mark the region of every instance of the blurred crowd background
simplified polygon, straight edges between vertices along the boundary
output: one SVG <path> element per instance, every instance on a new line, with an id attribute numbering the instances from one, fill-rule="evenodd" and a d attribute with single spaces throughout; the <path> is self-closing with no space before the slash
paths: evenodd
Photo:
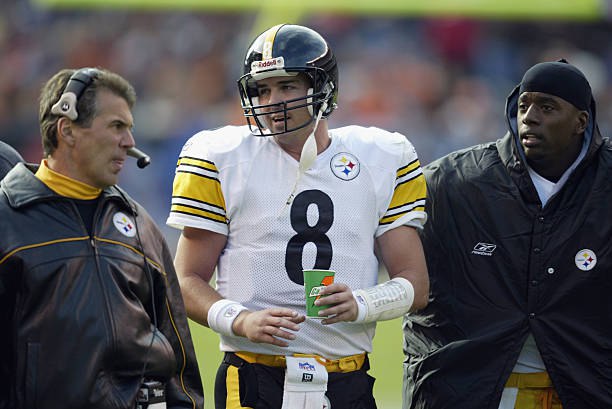
<path id="1" fill-rule="evenodd" d="M 25 0 L 0 0 L 0 138 L 14 146 L 29 162 L 40 162 L 41 152 L 38 119 L 38 93 L 44 82 L 59 69 L 98 66 L 116 71 L 133 83 L 138 93 L 138 101 L 134 111 L 136 144 L 152 157 L 152 165 L 140 171 L 132 161 L 124 171 L 120 184 L 147 208 L 165 232 L 171 245 L 178 236 L 177 232 L 165 226 L 176 159 L 185 140 L 200 129 L 244 123 L 237 94 L 236 81 L 241 74 L 243 56 L 248 45 L 257 33 L 255 13 L 233 13 L 114 10 L 69 11 L 42 9 Z M 451 18 L 365 17 L 342 15 L 307 15 L 298 22 L 321 32 L 331 45 L 337 57 L 340 71 L 339 108 L 330 119 L 331 127 L 353 124 L 377 126 L 403 133 L 414 143 L 423 165 L 452 150 L 499 138 L 505 131 L 504 105 L 506 97 L 526 69 L 536 62 L 564 57 L 581 68 L 590 80 L 598 103 L 600 127 L 605 136 L 612 127 L 612 28 L 611 22 L 515 21 Z"/>

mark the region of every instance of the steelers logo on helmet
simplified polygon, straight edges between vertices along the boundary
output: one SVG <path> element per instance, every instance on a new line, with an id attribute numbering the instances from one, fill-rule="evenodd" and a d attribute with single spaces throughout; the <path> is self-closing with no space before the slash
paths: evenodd
<path id="1" fill-rule="evenodd" d="M 334 175 L 340 179 L 347 181 L 355 179 L 358 175 L 360 171 L 360 163 L 358 159 L 353 155 L 345 152 L 341 152 L 333 156 L 330 163 L 331 169 Z"/>
<path id="2" fill-rule="evenodd" d="M 266 30 L 253 41 L 245 55 L 242 74 L 238 81 L 238 86 L 243 113 L 252 132 L 258 136 L 270 136 L 288 133 L 304 128 L 315 122 L 320 110 L 322 118 L 327 118 L 337 106 L 338 86 L 338 73 L 336 59 L 330 47 L 323 37 L 312 29 L 298 25 L 282 24 Z M 309 83 L 308 92 L 302 97 L 272 104 L 260 104 L 257 82 L 272 77 L 282 77 L 303 75 Z M 264 118 L 272 114 L 283 115 L 286 125 L 289 111 L 308 108 L 309 118 L 302 123 L 289 127 L 285 126 L 281 131 L 273 132 L 267 128 Z"/>

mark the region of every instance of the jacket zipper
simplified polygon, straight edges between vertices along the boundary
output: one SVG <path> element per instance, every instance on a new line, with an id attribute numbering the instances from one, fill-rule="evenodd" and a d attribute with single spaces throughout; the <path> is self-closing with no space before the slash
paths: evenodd
<path id="1" fill-rule="evenodd" d="M 102 275 L 101 271 L 99 255 L 95 238 L 96 229 L 104 202 L 104 198 L 100 198 L 95 210 L 91 228 L 91 235 L 88 231 L 75 203 L 71 201 L 72 207 L 77 216 L 82 228 L 89 237 L 89 241 L 92 251 L 96 269 L 95 273 L 98 280 L 100 290 L 104 299 L 105 311 L 104 318 L 106 327 L 110 329 L 110 335 L 107 335 L 107 342 L 114 347 L 115 333 L 115 328 L 111 319 L 110 303 Z"/>

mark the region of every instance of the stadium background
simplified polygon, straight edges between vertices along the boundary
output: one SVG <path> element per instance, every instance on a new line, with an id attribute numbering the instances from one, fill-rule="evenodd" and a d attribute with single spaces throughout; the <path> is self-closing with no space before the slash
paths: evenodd
<path id="1" fill-rule="evenodd" d="M 306 2 L 271 0 L 103 0 L 0 0 L 0 138 L 16 147 L 29 162 L 41 161 L 37 98 L 41 85 L 62 67 L 103 66 L 120 73 L 133 83 L 140 98 L 134 111 L 137 146 L 151 155 L 153 164 L 141 171 L 131 162 L 123 172 L 120 184 L 149 209 L 174 249 L 179 232 L 165 226 L 175 162 L 182 145 L 192 133 L 228 123 L 243 124 L 235 83 L 247 44 L 267 26 L 281 22 L 298 22 L 318 30 L 328 39 L 338 59 L 340 71 L 339 108 L 330 119 L 331 127 L 349 124 L 373 125 L 403 133 L 415 144 L 423 165 L 456 148 L 499 138 L 505 132 L 504 99 L 526 68 L 537 62 L 564 57 L 581 68 L 589 78 L 599 105 L 598 119 L 604 136 L 612 128 L 612 17 L 610 0 L 438 0 L 429 2 L 406 0 L 312 0 Z M 378 379 L 374 389 L 380 408 L 389 409 L 401 408 L 402 344 L 399 319 L 380 324 L 375 340 L 372 374 Z M 192 326 L 209 409 L 213 407 L 212 387 L 219 356 L 216 336 L 204 327 Z"/>

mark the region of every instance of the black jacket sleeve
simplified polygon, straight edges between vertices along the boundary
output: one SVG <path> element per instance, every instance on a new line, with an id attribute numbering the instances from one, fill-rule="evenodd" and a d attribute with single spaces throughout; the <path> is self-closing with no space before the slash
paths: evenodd
<path id="1" fill-rule="evenodd" d="M 202 409 L 204 405 L 203 387 L 183 301 L 171 253 L 160 231 L 155 226 L 149 233 L 158 239 L 154 246 L 158 251 L 160 263 L 164 271 L 162 282 L 157 282 L 156 286 L 161 291 L 156 291 L 156 309 L 158 328 L 172 345 L 176 362 L 176 371 L 173 377 L 166 383 L 166 396 L 168 409 L 188 408 L 193 409 Z"/>

